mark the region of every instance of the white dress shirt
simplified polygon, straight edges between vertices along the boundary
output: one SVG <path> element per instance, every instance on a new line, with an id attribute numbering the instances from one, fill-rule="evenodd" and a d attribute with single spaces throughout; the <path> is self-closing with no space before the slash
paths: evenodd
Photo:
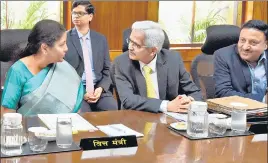
<path id="1" fill-rule="evenodd" d="M 153 86 L 156 96 L 157 99 L 159 99 L 159 90 L 158 86 L 157 71 L 156 66 L 157 54 L 152 61 L 148 64 L 144 64 L 143 62 L 139 61 L 140 66 L 140 70 L 141 70 L 143 76 L 145 77 L 145 76 L 144 72 L 143 67 L 146 65 L 152 69 L 152 74 L 151 72 L 150 76 L 153 82 Z M 167 112 L 167 105 L 169 101 L 167 100 L 163 100 L 160 106 L 159 110 L 163 112 Z"/>

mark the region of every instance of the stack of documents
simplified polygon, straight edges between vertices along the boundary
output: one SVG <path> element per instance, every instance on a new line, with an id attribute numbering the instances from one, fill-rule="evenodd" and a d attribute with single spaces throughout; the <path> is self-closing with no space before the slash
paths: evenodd
<path id="1" fill-rule="evenodd" d="M 179 121 L 186 122 L 187 122 L 187 118 L 188 114 L 179 113 L 171 112 L 164 112 L 165 114 L 174 118 Z"/>
<path id="2" fill-rule="evenodd" d="M 231 97 L 227 97 L 211 99 L 207 100 L 208 106 L 209 109 L 231 115 L 231 112 L 234 107 L 232 104 L 233 103 L 240 103 L 248 105 L 246 109 L 247 110 L 247 114 L 250 115 L 258 113 L 263 113 L 267 112 L 267 104 L 254 100 L 247 98 L 236 96 L 229 96 Z"/>
<path id="3" fill-rule="evenodd" d="M 99 130 L 103 132 L 109 136 L 121 136 L 136 135 L 136 137 L 141 137 L 145 136 L 143 134 L 133 130 L 122 124 L 110 124 L 112 125 L 107 125 L 97 126 L 95 127 L 99 128 Z"/>
<path id="4" fill-rule="evenodd" d="M 90 131 L 99 130 L 90 123 L 78 114 L 76 113 L 69 113 L 67 114 L 38 114 L 38 116 L 45 125 L 51 130 L 56 129 L 57 118 L 60 117 L 70 117 L 72 121 L 72 130 L 83 131 Z"/>

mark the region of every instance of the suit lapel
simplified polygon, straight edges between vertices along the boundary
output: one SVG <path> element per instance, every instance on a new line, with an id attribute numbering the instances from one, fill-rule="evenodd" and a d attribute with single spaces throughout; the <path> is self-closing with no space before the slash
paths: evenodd
<path id="1" fill-rule="evenodd" d="M 264 62 L 265 70 L 266 74 L 265 72 L 266 75 L 267 85 L 268 88 L 268 73 L 267 75 L 268 69 L 268 50 L 265 51 L 266 57 L 266 61 Z"/>
<path id="2" fill-rule="evenodd" d="M 90 36 L 91 44 L 92 54 L 93 66 L 95 70 L 96 70 L 98 62 L 98 55 L 97 51 L 98 49 L 96 48 L 100 47 L 98 45 L 99 40 L 98 42 L 98 37 L 96 37 L 95 33 L 93 33 L 95 32 L 90 30 Z"/>
<path id="3" fill-rule="evenodd" d="M 166 99 L 166 93 L 167 89 L 166 91 L 167 83 L 167 66 L 165 64 L 166 60 L 165 62 L 164 56 L 161 52 L 158 56 L 156 64 L 157 74 L 158 84 L 159 94 L 159 98 L 162 99 Z"/>
<path id="4" fill-rule="evenodd" d="M 139 63 L 136 61 L 132 61 L 134 66 L 134 74 L 133 74 L 136 80 L 138 90 L 140 95 L 144 97 L 147 97 L 146 85 L 144 76 L 142 74 L 142 72 L 141 72 Z"/>
<path id="5" fill-rule="evenodd" d="M 83 53 L 79 37 L 76 29 L 74 27 L 72 30 L 71 39 L 74 46 L 78 52 L 78 53 L 84 62 L 83 56 Z"/>
<path id="6" fill-rule="evenodd" d="M 246 62 L 240 58 L 237 47 L 236 45 L 235 49 L 237 56 L 236 54 L 237 59 L 235 61 L 234 59 L 234 64 L 237 65 L 241 65 L 237 67 L 241 67 L 244 77 L 245 80 L 243 81 L 246 81 L 246 85 L 249 87 L 247 87 L 248 91 L 247 89 L 248 92 L 252 92 L 252 83 L 251 74 L 248 66 Z M 238 74 L 237 74 L 238 76 L 240 71 L 241 72 L 238 68 Z"/>

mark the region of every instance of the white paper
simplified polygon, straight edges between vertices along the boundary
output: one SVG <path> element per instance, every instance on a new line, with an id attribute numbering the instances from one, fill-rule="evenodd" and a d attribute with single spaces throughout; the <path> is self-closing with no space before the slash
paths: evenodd
<path id="1" fill-rule="evenodd" d="M 180 121 L 182 121 L 187 122 L 187 118 L 188 114 L 184 114 L 172 112 L 163 112 L 166 114 L 169 116 L 170 116 Z"/>
<path id="2" fill-rule="evenodd" d="M 38 116 L 47 127 L 52 130 L 52 129 L 56 129 L 56 124 L 58 116 L 59 117 L 70 117 L 72 121 L 72 126 L 73 130 L 82 131 L 97 130 L 99 130 L 90 123 L 78 114 L 76 113 L 68 113 L 66 114 L 38 114 Z"/>
<path id="3" fill-rule="evenodd" d="M 254 135 L 254 136 L 252 140 L 252 142 L 266 141 L 267 141 L 267 139 L 268 135 L 266 134 L 258 134 Z"/>
<path id="4" fill-rule="evenodd" d="M 123 156 L 128 156 L 135 155 L 137 151 L 137 148 L 139 147 L 129 147 L 127 148 L 123 148 L 109 149 L 93 150 L 83 151 L 81 156 L 81 160 L 82 159 L 99 158 L 104 157 Z"/>
<path id="5" fill-rule="evenodd" d="M 100 130 L 109 136 L 121 136 L 136 135 L 136 137 L 141 137 L 145 136 L 143 134 L 133 130 L 122 124 L 111 124 L 113 125 L 109 125 L 95 126 Z"/>

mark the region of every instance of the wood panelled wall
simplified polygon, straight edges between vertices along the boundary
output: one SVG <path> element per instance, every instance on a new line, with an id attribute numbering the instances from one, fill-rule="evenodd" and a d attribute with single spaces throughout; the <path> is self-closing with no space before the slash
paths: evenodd
<path id="1" fill-rule="evenodd" d="M 255 1 L 253 5 L 253 19 L 257 19 L 265 21 L 267 24 L 268 22 L 268 1 Z"/>
<path id="2" fill-rule="evenodd" d="M 99 1 L 93 1 L 92 3 L 95 7 L 96 11 L 91 26 L 91 28 L 99 32 L 100 32 L 106 36 L 109 43 L 109 48 L 112 50 L 117 50 L 122 49 L 122 45 L 123 31 L 131 26 L 135 21 L 142 20 L 147 20 L 147 19 L 151 20 L 158 21 L 158 2 L 138 1 L 105 1 L 107 2 Z"/>
<path id="3" fill-rule="evenodd" d="M 253 19 L 261 20 L 267 23 L 268 23 L 268 1 L 247 1 L 245 7 L 245 21 L 247 21 Z"/>

